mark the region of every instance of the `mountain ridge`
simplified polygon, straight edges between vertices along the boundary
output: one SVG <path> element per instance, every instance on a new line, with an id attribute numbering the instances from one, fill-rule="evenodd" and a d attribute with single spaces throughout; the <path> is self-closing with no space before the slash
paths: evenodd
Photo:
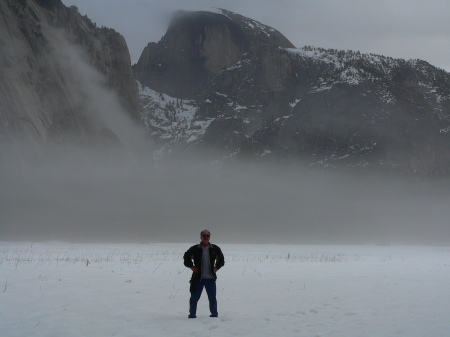
<path id="1" fill-rule="evenodd" d="M 450 115 L 450 75 L 443 70 L 435 68 L 424 61 L 395 59 L 383 56 L 350 51 L 327 50 L 320 48 L 271 45 L 254 41 L 231 62 L 223 62 L 221 69 L 214 72 L 209 71 L 206 58 L 194 58 L 195 68 L 202 68 L 201 76 L 195 80 L 183 76 L 183 71 L 178 71 L 176 76 L 165 72 L 166 67 L 159 67 L 155 76 L 155 63 L 140 60 L 133 68 L 136 77 L 142 86 L 173 97 L 175 104 L 167 123 L 177 125 L 171 136 L 167 128 L 160 132 L 150 109 L 144 112 L 144 119 L 152 134 L 160 140 L 170 152 L 183 153 L 195 148 L 210 152 L 211 159 L 250 157 L 259 160 L 263 158 L 285 162 L 302 162 L 307 166 L 330 167 L 367 167 L 409 174 L 434 175 L 449 174 L 450 159 L 449 137 Z M 196 36 L 208 36 L 209 24 L 202 21 L 204 12 L 183 16 L 184 25 L 197 27 L 189 41 L 198 41 L 190 46 L 198 52 L 208 48 Z M 187 43 L 183 36 L 174 31 L 175 21 L 158 44 L 151 45 L 160 65 L 165 63 L 166 57 L 180 52 L 176 48 L 168 49 L 164 42 L 168 40 Z M 198 108 L 189 123 L 179 124 L 176 117 L 177 104 L 186 99 Z M 190 58 L 179 54 L 183 65 L 190 67 Z M 194 140 L 192 135 L 199 125 L 206 125 Z M 208 12 L 207 16 L 223 17 L 220 9 L 219 14 Z M 183 85 L 191 88 L 188 95 L 181 89 Z M 236 45 L 247 43 L 239 40 L 230 42 Z M 215 46 L 219 55 L 225 47 Z M 149 102 L 142 91 L 141 100 Z M 233 16 L 226 12 L 228 20 L 233 21 Z"/>

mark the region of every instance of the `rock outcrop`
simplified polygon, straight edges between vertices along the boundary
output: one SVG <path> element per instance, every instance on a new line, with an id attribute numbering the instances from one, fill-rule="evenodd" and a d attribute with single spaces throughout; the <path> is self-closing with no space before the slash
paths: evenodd
<path id="1" fill-rule="evenodd" d="M 212 160 L 247 158 L 264 159 L 317 167 L 341 167 L 364 170 L 368 168 L 405 174 L 438 175 L 450 175 L 450 74 L 421 60 L 405 60 L 350 51 L 326 50 L 312 47 L 296 48 L 277 31 L 258 22 L 224 10 L 215 12 L 184 12 L 175 17 L 161 41 L 149 44 L 133 69 L 135 76 L 141 83 L 141 101 L 145 111 L 144 120 L 152 135 L 158 139 L 166 152 L 189 154 L 192 149 L 208 152 Z"/>

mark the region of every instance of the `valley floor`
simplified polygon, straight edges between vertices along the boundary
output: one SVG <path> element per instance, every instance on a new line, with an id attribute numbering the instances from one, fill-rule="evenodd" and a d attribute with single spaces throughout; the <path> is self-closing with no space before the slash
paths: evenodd
<path id="1" fill-rule="evenodd" d="M 199 336 L 305 336 L 368 337 L 373 336 L 442 337 L 450 335 L 450 247 L 374 246 L 304 246 L 282 245 L 240 245 L 220 244 L 226 259 L 226 266 L 219 271 L 217 283 L 219 318 L 209 318 L 206 292 L 200 300 L 196 319 L 187 319 L 190 271 L 183 266 L 182 255 L 191 244 L 96 244 L 9 242 L 0 242 L 0 337 L 45 336 Z"/>

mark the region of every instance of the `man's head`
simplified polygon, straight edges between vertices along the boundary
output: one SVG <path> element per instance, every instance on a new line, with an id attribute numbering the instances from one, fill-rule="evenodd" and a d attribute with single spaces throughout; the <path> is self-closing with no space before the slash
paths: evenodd
<path id="1" fill-rule="evenodd" d="M 208 230 L 203 230 L 200 235 L 201 240 L 203 245 L 207 245 L 209 244 L 210 236 L 210 231 Z"/>

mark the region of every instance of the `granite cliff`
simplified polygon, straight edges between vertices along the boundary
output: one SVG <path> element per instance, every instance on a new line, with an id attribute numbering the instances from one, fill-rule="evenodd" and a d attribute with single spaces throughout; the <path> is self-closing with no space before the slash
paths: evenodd
<path id="1" fill-rule="evenodd" d="M 195 98 L 202 93 L 206 81 L 211 81 L 219 72 L 236 64 L 246 54 L 266 54 L 265 65 L 268 69 L 264 73 L 267 77 L 264 82 L 267 87 L 275 87 L 279 86 L 281 79 L 276 76 L 281 70 L 276 67 L 284 62 L 271 65 L 270 50 L 280 47 L 289 48 L 295 47 L 286 38 L 274 29 L 231 12 L 226 12 L 227 16 L 208 12 L 178 12 L 172 21 L 166 34 L 159 43 L 151 43 L 145 48 L 139 61 L 134 68 L 135 77 L 144 85 L 179 98 Z M 278 53 L 271 55 L 277 57 Z M 267 51 L 262 53 L 261 49 Z"/>
<path id="2" fill-rule="evenodd" d="M 140 120 L 137 86 L 131 70 L 130 58 L 125 40 L 120 34 L 111 29 L 99 27 L 86 17 L 80 15 L 76 7 L 67 8 L 60 0 L 0 0 L 0 134 L 3 142 L 14 141 L 29 141 L 35 144 L 65 144 L 71 142 L 88 146 L 99 141 L 120 142 L 120 124 L 111 121 L 127 114 L 137 124 Z"/>

